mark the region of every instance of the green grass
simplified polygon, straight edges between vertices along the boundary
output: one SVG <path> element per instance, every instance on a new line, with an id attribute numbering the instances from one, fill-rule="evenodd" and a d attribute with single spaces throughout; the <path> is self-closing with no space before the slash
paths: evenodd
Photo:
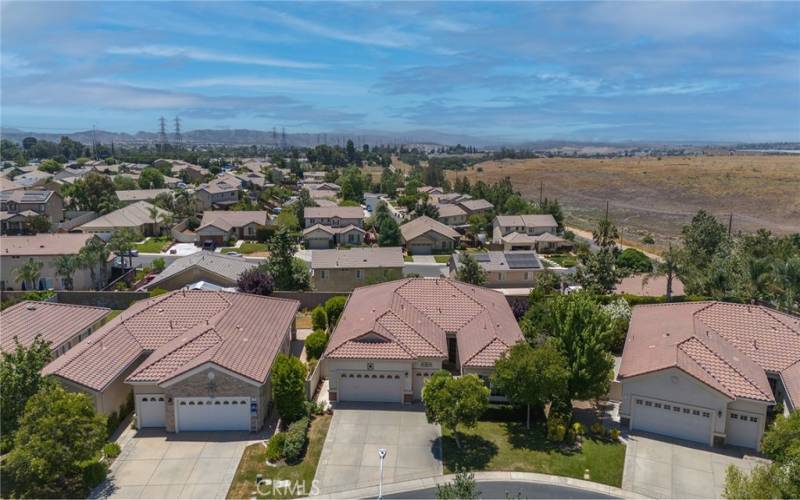
<path id="1" fill-rule="evenodd" d="M 142 243 L 136 244 L 136 248 L 139 252 L 146 253 L 160 253 L 165 245 L 169 242 L 171 242 L 171 238 L 167 236 L 160 236 L 158 237 L 151 237 Z"/>
<path id="2" fill-rule="evenodd" d="M 245 242 L 239 247 L 225 247 L 221 249 L 221 253 L 233 252 L 237 252 L 243 254 L 249 254 L 257 252 L 265 252 L 267 249 L 267 245 L 264 243 L 250 242 Z"/>
<path id="3" fill-rule="evenodd" d="M 256 474 L 261 474 L 265 478 L 276 480 L 290 480 L 293 484 L 303 482 L 305 486 L 305 493 L 295 490 L 295 496 L 287 491 L 275 496 L 258 494 L 258 498 L 290 498 L 309 495 L 317 466 L 331 420 L 332 416 L 324 415 L 315 418 L 311 424 L 309 432 L 309 442 L 305 456 L 302 462 L 296 465 L 283 465 L 272 467 L 266 465 L 266 447 L 261 443 L 257 443 L 246 448 L 243 455 L 228 493 L 227 498 L 251 498 L 256 491 L 255 482 Z M 263 493 L 273 493 L 262 486 Z"/>
<path id="4" fill-rule="evenodd" d="M 414 259 L 412 255 L 404 255 L 403 260 L 404 258 L 404 262 L 413 262 Z"/>
<path id="5" fill-rule="evenodd" d="M 446 264 L 449 262 L 451 255 L 449 254 L 447 255 L 434 255 L 434 258 L 436 262 L 442 264 Z"/>
<path id="6" fill-rule="evenodd" d="M 563 451 L 546 440 L 544 425 L 540 423 L 533 424 L 530 430 L 526 430 L 524 422 L 510 422 L 480 421 L 475 428 L 459 433 L 463 448 L 459 449 L 449 431 L 443 431 L 443 453 L 445 473 L 454 473 L 463 468 L 469 470 L 531 472 L 557 475 L 583 479 L 585 469 L 589 470 L 590 480 L 617 487 L 621 486 L 625 454 L 625 445 L 585 436 L 581 451 L 573 452 Z"/>
<path id="7" fill-rule="evenodd" d="M 124 309 L 112 309 L 111 313 L 106 317 L 106 322 L 110 321 L 124 311 Z"/>
<path id="8" fill-rule="evenodd" d="M 574 255 L 568 254 L 553 254 L 549 255 L 545 255 L 545 259 L 546 258 L 564 267 L 574 267 L 577 263 L 577 259 Z"/>

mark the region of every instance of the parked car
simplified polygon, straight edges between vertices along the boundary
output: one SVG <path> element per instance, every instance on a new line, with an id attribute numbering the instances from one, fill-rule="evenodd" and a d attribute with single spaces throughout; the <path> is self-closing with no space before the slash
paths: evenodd
<path id="1" fill-rule="evenodd" d="M 231 251 L 229 252 L 227 252 L 226 255 L 236 257 L 241 257 L 242 255 L 242 254 L 237 252 Z"/>

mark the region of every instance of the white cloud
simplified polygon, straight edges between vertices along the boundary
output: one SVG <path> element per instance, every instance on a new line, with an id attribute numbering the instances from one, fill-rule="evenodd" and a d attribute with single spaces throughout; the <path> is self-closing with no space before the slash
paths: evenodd
<path id="1" fill-rule="evenodd" d="M 253 65 L 303 69 L 325 68 L 326 64 L 257 56 L 238 55 L 233 53 L 222 53 L 189 47 L 157 45 L 142 45 L 138 46 L 112 46 L 105 51 L 110 54 L 144 56 L 167 58 L 182 57 L 199 61 Z"/>
<path id="2" fill-rule="evenodd" d="M 374 32 L 363 32 L 355 33 L 338 30 L 327 25 L 319 24 L 305 19 L 269 9 L 261 9 L 270 14 L 269 21 L 277 21 L 286 26 L 326 38 L 358 44 L 390 48 L 396 48 L 413 46 L 418 44 L 423 40 L 420 36 L 396 30 L 390 26 Z"/>
<path id="3" fill-rule="evenodd" d="M 2 68 L 2 75 L 5 77 L 26 76 L 46 73 L 43 69 L 36 67 L 27 60 L 13 53 L 2 53 L 0 56 L 0 68 Z"/>
<path id="4" fill-rule="evenodd" d="M 201 78 L 178 83 L 177 87 L 194 88 L 217 87 L 237 87 L 278 89 L 291 92 L 304 92 L 322 94 L 335 94 L 363 92 L 365 89 L 330 80 L 284 78 L 278 77 L 238 76 L 225 76 L 219 77 Z"/>

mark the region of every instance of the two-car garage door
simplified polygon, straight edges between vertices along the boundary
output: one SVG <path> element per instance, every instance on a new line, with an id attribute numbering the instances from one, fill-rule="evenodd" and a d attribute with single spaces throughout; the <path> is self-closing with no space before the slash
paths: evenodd
<path id="1" fill-rule="evenodd" d="M 637 396 L 632 396 L 632 429 L 655 433 L 710 445 L 711 437 L 712 411 L 709 409 Z"/>
<path id="2" fill-rule="evenodd" d="M 177 413 L 176 430 L 180 432 L 189 431 L 225 431 L 240 430 L 249 431 L 251 426 L 250 397 L 219 397 L 217 398 L 175 398 Z"/>
<path id="3" fill-rule="evenodd" d="M 403 403 L 403 393 L 404 379 L 401 373 L 388 372 L 378 373 L 370 371 L 344 371 L 339 373 L 338 392 L 338 400 L 343 401 L 380 402 Z"/>

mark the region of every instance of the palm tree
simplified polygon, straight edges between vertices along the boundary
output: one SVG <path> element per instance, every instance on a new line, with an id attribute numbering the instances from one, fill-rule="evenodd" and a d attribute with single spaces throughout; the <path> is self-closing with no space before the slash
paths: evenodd
<path id="1" fill-rule="evenodd" d="M 75 272 L 82 266 L 78 255 L 62 255 L 57 257 L 55 262 L 56 272 L 57 275 L 63 277 L 64 288 L 68 290 L 72 290 L 74 285 L 74 281 L 73 277 Z"/>
<path id="2" fill-rule="evenodd" d="M 771 266 L 768 258 L 764 258 L 748 257 L 744 264 L 745 269 L 743 274 L 744 282 L 744 291 L 745 297 L 751 301 L 763 300 L 766 296 L 772 277 L 770 273 Z"/>
<path id="3" fill-rule="evenodd" d="M 123 266 L 124 268 L 125 258 L 127 256 L 129 260 L 129 264 L 128 268 L 132 268 L 132 257 L 131 253 L 134 248 L 135 244 L 141 237 L 138 232 L 128 228 L 124 228 L 113 232 L 107 244 L 108 250 L 112 252 L 121 258 Z"/>
<path id="4" fill-rule="evenodd" d="M 109 255 L 109 251 L 104 243 L 98 238 L 91 238 L 79 252 L 79 258 L 81 267 L 90 271 L 91 278 L 92 282 L 96 289 L 102 288 L 98 282 L 97 271 L 100 270 L 103 277 L 105 274 L 106 264 Z"/>
<path id="5" fill-rule="evenodd" d="M 786 310 L 790 312 L 795 311 L 798 307 L 798 300 L 800 300 L 800 257 L 793 257 L 788 259 L 774 262 L 772 271 L 774 276 L 774 281 L 778 303 Z"/>
<path id="6" fill-rule="evenodd" d="M 159 215 L 159 210 L 157 206 L 151 205 L 148 209 L 148 213 L 152 221 L 153 227 L 153 236 L 157 236 L 156 232 L 156 228 L 158 223 Z"/>
<path id="7" fill-rule="evenodd" d="M 682 255 L 680 249 L 674 247 L 670 244 L 667 251 L 661 255 L 662 260 L 654 265 L 654 270 L 643 278 L 643 282 L 645 285 L 650 277 L 666 276 L 667 281 L 666 293 L 667 303 L 671 301 L 673 289 L 673 281 L 677 276 L 680 270 L 680 262 Z"/>
<path id="8" fill-rule="evenodd" d="M 32 291 L 36 289 L 36 284 L 40 277 L 43 266 L 43 262 L 37 261 L 31 259 L 26 263 L 15 270 L 15 274 L 16 280 L 22 283 L 22 288 L 25 289 L 26 283 L 30 282 Z"/>

